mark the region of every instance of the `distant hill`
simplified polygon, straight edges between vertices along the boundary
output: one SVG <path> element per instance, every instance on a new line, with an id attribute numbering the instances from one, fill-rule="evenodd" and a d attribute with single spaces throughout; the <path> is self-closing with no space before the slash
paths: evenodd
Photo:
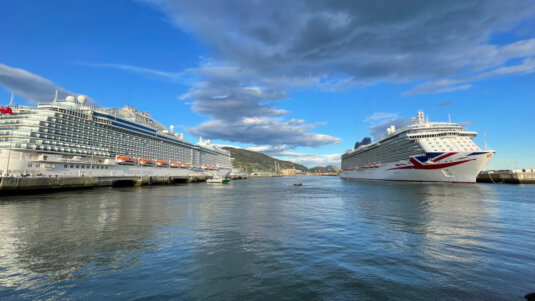
<path id="1" fill-rule="evenodd" d="M 340 167 L 335 166 L 331 165 L 329 165 L 325 167 L 320 166 L 314 167 L 309 169 L 310 172 L 317 173 L 337 173 L 340 171 Z"/>
<path id="2" fill-rule="evenodd" d="M 229 147 L 223 147 L 223 149 L 230 151 L 232 159 L 234 158 L 233 164 L 233 168 L 240 168 L 246 170 L 250 172 L 257 171 L 267 172 L 271 171 L 273 172 L 275 168 L 275 162 L 277 162 L 280 169 L 289 169 L 294 168 L 305 172 L 308 171 L 308 168 L 302 165 L 298 164 L 288 161 L 279 160 L 269 156 L 262 153 L 241 149 Z"/>

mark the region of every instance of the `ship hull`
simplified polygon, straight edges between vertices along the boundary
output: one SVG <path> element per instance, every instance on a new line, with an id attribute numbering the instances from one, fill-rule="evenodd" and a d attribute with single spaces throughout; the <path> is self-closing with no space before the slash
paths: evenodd
<path id="1" fill-rule="evenodd" d="M 0 170 L 4 171 L 9 169 L 9 176 L 22 177 L 26 176 L 33 177 L 114 177 L 151 176 L 167 176 L 176 177 L 199 176 L 214 176 L 224 178 L 230 174 L 231 168 L 221 168 L 218 170 L 205 171 L 201 168 L 172 168 L 168 166 L 163 167 L 154 165 L 149 166 L 137 165 L 125 165 L 110 159 L 99 159 L 83 158 L 66 160 L 60 155 L 47 154 L 44 157 L 43 154 L 12 150 L 0 150 Z"/>
<path id="2" fill-rule="evenodd" d="M 416 157 L 412 157 L 407 160 L 383 164 L 379 166 L 375 167 L 341 171 L 340 177 L 346 179 L 372 180 L 395 181 L 418 182 L 443 183 L 475 183 L 477 175 L 490 160 L 495 152 L 491 151 L 482 151 L 480 152 L 461 152 L 448 156 L 447 160 L 435 162 L 429 161 L 422 162 Z"/>

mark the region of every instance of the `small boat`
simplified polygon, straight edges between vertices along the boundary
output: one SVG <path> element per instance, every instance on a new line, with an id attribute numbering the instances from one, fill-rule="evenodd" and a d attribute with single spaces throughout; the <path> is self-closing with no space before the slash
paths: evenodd
<path id="1" fill-rule="evenodd" d="M 173 168 L 179 168 L 181 163 L 180 162 L 176 162 L 172 161 L 170 163 L 170 167 Z"/>
<path id="2" fill-rule="evenodd" d="M 302 183 L 294 183 L 293 186 L 302 186 Z"/>
<path id="3" fill-rule="evenodd" d="M 142 166 L 152 166 L 154 165 L 154 161 L 152 159 L 144 158 L 140 158 L 139 160 L 139 164 Z"/>
<path id="4" fill-rule="evenodd" d="M 162 160 L 158 160 L 157 162 L 156 160 L 156 165 L 159 167 L 167 167 L 169 166 L 169 162 L 167 161 Z"/>
<path id="5" fill-rule="evenodd" d="M 124 165 L 132 165 L 136 163 L 136 159 L 134 157 L 128 156 L 117 156 L 116 161 L 117 159 L 117 164 Z"/>
<path id="6" fill-rule="evenodd" d="M 210 178 L 205 182 L 209 183 L 213 183 L 228 184 L 230 181 L 230 179 L 213 178 Z"/>

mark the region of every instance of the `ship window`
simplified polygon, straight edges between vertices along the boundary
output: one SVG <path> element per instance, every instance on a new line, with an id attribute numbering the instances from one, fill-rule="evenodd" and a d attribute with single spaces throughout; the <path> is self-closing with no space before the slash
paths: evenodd
<path id="1" fill-rule="evenodd" d="M 32 167 L 32 164 L 30 163 L 29 162 L 28 167 Z"/>

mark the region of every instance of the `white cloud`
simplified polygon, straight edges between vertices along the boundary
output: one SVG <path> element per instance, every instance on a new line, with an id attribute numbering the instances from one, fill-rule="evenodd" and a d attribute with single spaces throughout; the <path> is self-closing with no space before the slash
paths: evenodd
<path id="1" fill-rule="evenodd" d="M 479 73 L 471 76 L 447 79 L 442 79 L 428 82 L 418 86 L 404 93 L 405 96 L 426 93 L 440 93 L 471 89 L 471 84 L 466 84 L 469 82 L 474 82 L 498 76 L 513 75 L 523 75 L 535 72 L 535 56 L 525 59 L 520 63 L 515 65 L 499 67 L 488 71 Z M 532 52 L 535 54 L 535 47 Z"/>
<path id="2" fill-rule="evenodd" d="M 101 63 L 95 63 L 81 62 L 77 64 L 91 67 L 104 68 L 108 68 L 121 70 L 128 71 L 148 76 L 154 76 L 168 79 L 173 81 L 180 82 L 184 82 L 189 70 L 182 72 L 169 72 L 153 69 L 134 66 L 123 64 Z"/>
<path id="3" fill-rule="evenodd" d="M 196 127 L 187 130 L 193 135 L 233 142 L 251 143 L 257 145 L 269 145 L 273 147 L 289 146 L 294 147 L 300 146 L 317 147 L 324 145 L 336 143 L 340 143 L 340 139 L 328 135 L 313 133 L 309 131 L 314 125 L 304 124 L 296 125 L 289 122 L 285 122 L 277 118 L 258 118 L 237 120 L 225 120 L 213 119 L 203 123 Z"/>
<path id="4" fill-rule="evenodd" d="M 51 101 L 54 99 L 56 89 L 60 98 L 63 98 L 69 95 L 77 96 L 78 94 L 67 90 L 55 84 L 51 81 L 40 76 L 32 73 L 23 69 L 11 67 L 0 63 L 0 85 L 4 87 L 5 89 L 18 95 L 28 100 L 29 102 L 34 104 L 38 102 Z M 90 102 L 94 104 L 93 100 L 89 99 Z"/>
<path id="5" fill-rule="evenodd" d="M 282 152 L 277 155 L 278 159 L 291 161 L 308 167 L 310 168 L 316 166 L 324 166 L 329 165 L 340 166 L 341 156 L 340 154 L 314 154 L 306 153 L 286 152 Z"/>
<path id="6" fill-rule="evenodd" d="M 384 119 L 392 119 L 397 117 L 398 115 L 399 114 L 395 113 L 377 112 L 376 112 L 364 119 L 364 122 L 371 122 Z"/>
<path id="7" fill-rule="evenodd" d="M 231 0 L 215 4 L 209 0 L 185 1 L 163 0 L 142 0 L 160 10 L 176 26 L 199 37 L 218 57 L 212 61 L 219 61 L 250 74 L 266 84 L 266 78 L 288 77 L 294 79 L 282 86 L 291 87 L 297 82 L 319 86 L 326 90 L 340 90 L 357 88 L 380 82 L 409 82 L 453 77 L 503 67 L 511 60 L 533 57 L 535 46 L 534 39 L 525 39 L 502 45 L 489 44 L 493 33 L 506 31 L 535 15 L 535 6 L 529 1 L 513 1 L 504 6 L 501 0 L 472 0 L 439 2 L 420 0 L 408 4 L 395 0 L 385 0 L 375 4 L 365 1 L 307 1 L 303 0 L 285 1 L 248 1 Z M 456 87 L 442 87 L 432 92 L 449 92 L 471 87 L 464 84 Z"/>
<path id="8" fill-rule="evenodd" d="M 246 150 L 265 153 L 270 154 L 275 153 L 277 154 L 285 150 L 294 148 L 293 146 L 285 145 L 280 145 L 276 146 L 255 146 L 247 147 Z"/>
<path id="9" fill-rule="evenodd" d="M 376 140 L 379 139 L 385 135 L 386 135 L 386 129 L 392 125 L 393 125 L 398 129 L 406 126 L 411 124 L 412 123 L 414 118 L 394 118 L 396 119 L 391 119 L 383 121 L 377 124 L 373 125 L 368 128 L 369 131 L 370 129 L 371 134 Z"/>

